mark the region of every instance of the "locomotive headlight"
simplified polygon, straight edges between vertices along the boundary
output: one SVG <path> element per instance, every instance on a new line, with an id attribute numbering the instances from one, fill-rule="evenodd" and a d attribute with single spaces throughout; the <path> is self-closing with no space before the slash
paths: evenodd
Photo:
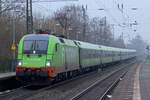
<path id="1" fill-rule="evenodd" d="M 46 62 L 46 67 L 50 67 L 50 61 L 48 59 Z"/>
<path id="2" fill-rule="evenodd" d="M 18 66 L 21 66 L 22 64 L 22 60 L 18 60 Z"/>

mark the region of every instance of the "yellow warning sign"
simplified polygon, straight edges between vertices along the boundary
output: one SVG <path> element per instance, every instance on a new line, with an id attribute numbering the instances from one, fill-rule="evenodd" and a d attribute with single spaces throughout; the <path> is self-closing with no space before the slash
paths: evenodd
<path id="1" fill-rule="evenodd" d="M 11 47 L 11 50 L 16 50 L 16 45 L 13 43 Z"/>

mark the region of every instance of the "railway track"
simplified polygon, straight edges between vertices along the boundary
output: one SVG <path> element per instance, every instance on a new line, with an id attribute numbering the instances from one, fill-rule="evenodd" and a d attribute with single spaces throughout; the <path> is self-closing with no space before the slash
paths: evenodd
<path id="1" fill-rule="evenodd" d="M 2 92 L 0 92 L 0 97 L 3 96 L 8 96 L 9 94 L 17 92 L 17 90 L 25 88 L 31 85 L 24 85 L 26 86 L 22 86 L 14 89 L 9 90 L 9 89 Z"/>
<path id="2" fill-rule="evenodd" d="M 11 100 L 24 100 L 28 98 L 29 98 L 34 95 L 42 92 L 48 90 L 50 90 L 59 86 L 61 86 L 70 82 L 74 80 L 75 80 L 79 79 L 83 77 L 90 76 L 90 75 L 96 73 L 94 72 L 89 73 L 91 74 L 86 74 L 76 77 L 73 78 L 68 80 L 57 83 L 46 87 L 42 87 L 37 89 L 31 89 L 27 87 L 30 87 L 30 85 L 26 86 L 23 86 L 19 88 L 9 91 L 5 93 L 5 92 L 1 94 L 0 95 L 0 100 L 5 100 L 10 97 L 11 97 Z M 120 64 L 116 64 L 115 66 L 120 66 Z"/>
<path id="3" fill-rule="evenodd" d="M 11 100 L 25 100 L 27 98 L 32 96 L 33 95 L 41 92 L 47 90 L 54 88 L 63 84 L 65 84 L 74 80 L 84 77 L 88 76 L 95 73 L 95 71 L 93 72 L 89 72 L 91 73 L 81 75 L 73 78 L 71 79 L 69 79 L 65 81 L 59 82 L 55 84 L 48 86 L 37 89 L 30 89 L 31 85 L 28 85 L 24 86 L 11 90 L 7 90 L 3 92 L 0 93 L 0 100 L 6 100 L 3 98 L 8 97 L 15 94 L 15 96 L 17 92 L 18 95 L 17 96 L 12 98 Z"/>
<path id="4" fill-rule="evenodd" d="M 106 100 L 107 96 L 109 98 L 111 98 L 111 95 L 109 95 L 110 93 L 120 80 L 122 77 L 123 79 L 123 76 L 127 73 L 128 69 L 127 67 L 130 66 L 136 62 L 136 61 L 134 62 L 124 66 L 123 68 L 119 68 L 118 70 L 112 72 L 106 76 L 102 79 L 98 80 L 88 87 L 76 95 L 71 98 L 70 100 Z"/>

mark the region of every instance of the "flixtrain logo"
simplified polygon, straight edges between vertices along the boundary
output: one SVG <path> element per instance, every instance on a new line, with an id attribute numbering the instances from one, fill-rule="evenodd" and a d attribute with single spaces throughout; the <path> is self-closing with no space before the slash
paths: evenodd
<path id="1" fill-rule="evenodd" d="M 34 61 L 40 61 L 42 59 L 36 58 L 27 58 L 27 60 Z"/>

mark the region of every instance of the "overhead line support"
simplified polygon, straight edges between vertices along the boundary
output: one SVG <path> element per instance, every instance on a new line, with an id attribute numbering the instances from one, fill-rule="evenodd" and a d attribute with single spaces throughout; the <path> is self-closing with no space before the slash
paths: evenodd
<path id="1" fill-rule="evenodd" d="M 26 3 L 26 26 L 27 24 L 26 29 L 27 27 L 26 31 L 27 29 L 27 34 L 31 33 L 29 34 L 33 33 L 33 22 L 32 9 L 32 0 L 27 0 Z"/>

